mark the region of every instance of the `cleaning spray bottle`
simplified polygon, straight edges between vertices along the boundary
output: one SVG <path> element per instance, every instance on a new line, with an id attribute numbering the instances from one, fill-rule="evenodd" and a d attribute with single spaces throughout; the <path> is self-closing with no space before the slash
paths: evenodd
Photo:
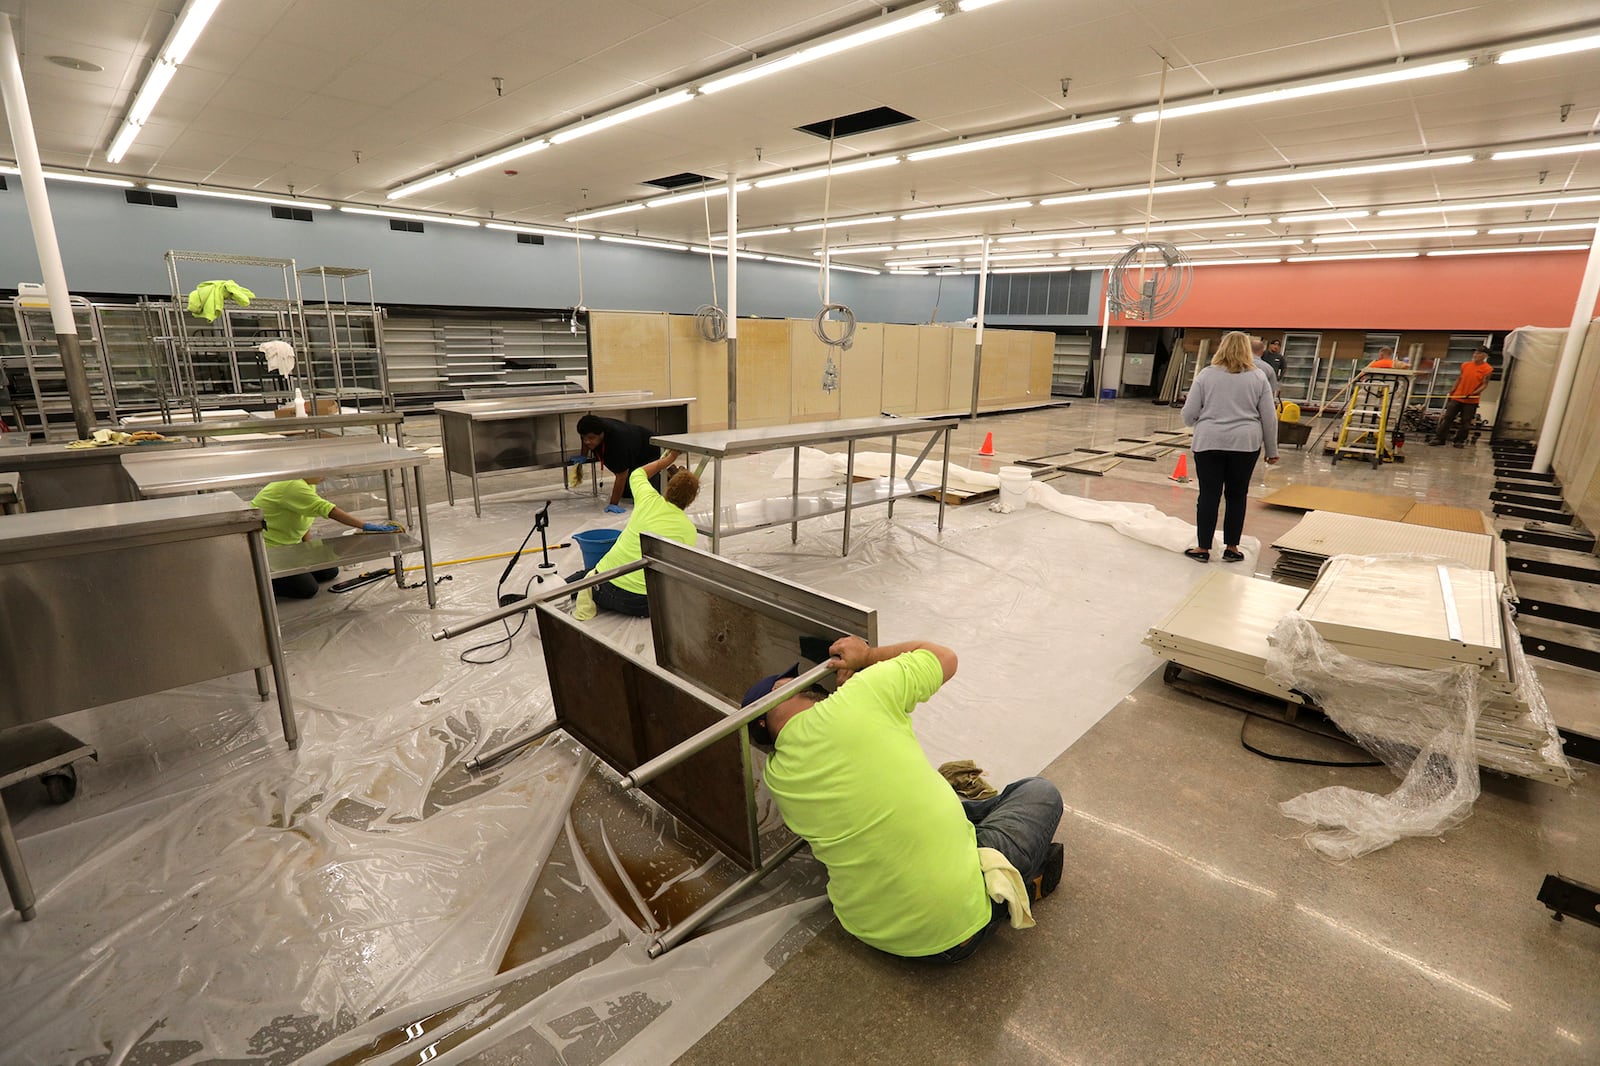
<path id="1" fill-rule="evenodd" d="M 305 418 L 309 415 L 301 388 L 296 388 L 294 394 L 294 409 L 296 418 Z"/>

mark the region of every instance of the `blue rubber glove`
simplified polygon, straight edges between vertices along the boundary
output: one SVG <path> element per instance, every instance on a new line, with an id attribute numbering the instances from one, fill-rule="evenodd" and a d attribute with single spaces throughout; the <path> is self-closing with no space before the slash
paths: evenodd
<path id="1" fill-rule="evenodd" d="M 363 531 L 374 533 L 393 533 L 398 531 L 399 527 L 395 523 L 368 521 L 363 523 Z"/>
<path id="2" fill-rule="evenodd" d="M 569 457 L 567 461 L 569 465 L 581 465 L 590 461 L 587 455 L 580 454 Z"/>
<path id="3" fill-rule="evenodd" d="M 626 512 L 625 508 L 617 504 L 608 504 L 605 509 L 606 513 L 622 514 Z"/>

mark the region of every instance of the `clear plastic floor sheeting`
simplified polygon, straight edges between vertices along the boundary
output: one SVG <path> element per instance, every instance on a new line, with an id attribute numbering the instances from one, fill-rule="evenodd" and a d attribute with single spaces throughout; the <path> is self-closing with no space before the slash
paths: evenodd
<path id="1" fill-rule="evenodd" d="M 398 591 L 392 580 L 279 607 L 303 746 L 285 749 L 273 701 L 259 702 L 248 674 L 68 716 L 58 722 L 99 748 L 99 762 L 81 764 L 78 797 L 51 808 L 33 783 L 7 792 L 39 904 L 33 923 L 0 911 L 0 1042 L 6 1063 L 397 1062 L 665 1062 L 690 1045 L 830 920 L 820 870 L 804 851 L 697 936 L 657 961 L 646 958 L 647 928 L 666 926 L 733 881 L 738 871 L 646 802 L 618 791 L 612 774 L 562 737 L 473 777 L 461 760 L 549 720 L 549 686 L 531 621 L 496 664 L 465 665 L 459 653 L 505 633 L 500 623 L 449 642 L 430 641 L 432 631 L 493 609 L 502 560 L 441 567 L 440 609 L 430 612 L 420 589 Z M 785 527 L 729 539 L 728 557 L 878 609 L 881 640 L 936 639 L 959 651 L 960 673 L 915 719 L 931 761 L 972 757 L 998 783 L 1038 771 L 1127 694 L 1155 665 L 1138 638 L 1205 572 L 1176 553 L 1037 507 L 1002 515 L 978 505 L 950 508 L 941 538 L 932 501 L 917 500 L 856 512 L 851 557 L 839 557 L 839 516 L 801 524 L 798 545 Z M 525 492 L 487 497 L 481 521 L 464 506 L 429 510 L 438 561 L 515 549 L 545 495 Z M 620 521 L 590 497 L 553 489 L 551 541 Z M 733 500 L 772 495 L 777 455 L 726 463 L 725 490 Z M 650 656 L 649 622 L 603 615 L 590 624 L 632 653 Z M 552 553 L 563 577 L 581 565 L 572 547 Z M 535 556 L 517 565 L 509 591 L 533 575 Z"/>

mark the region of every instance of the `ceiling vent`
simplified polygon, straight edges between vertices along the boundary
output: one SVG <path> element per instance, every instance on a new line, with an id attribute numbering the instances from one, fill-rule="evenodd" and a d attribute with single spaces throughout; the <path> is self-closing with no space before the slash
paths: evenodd
<path id="1" fill-rule="evenodd" d="M 674 190 L 690 186 L 716 183 L 722 180 L 691 172 L 681 172 L 679 173 L 645 181 L 642 184 L 666 190 Z"/>
<path id="2" fill-rule="evenodd" d="M 879 107 L 796 127 L 800 131 L 825 139 L 840 138 L 872 132 L 918 121 L 914 117 L 889 107 Z"/>

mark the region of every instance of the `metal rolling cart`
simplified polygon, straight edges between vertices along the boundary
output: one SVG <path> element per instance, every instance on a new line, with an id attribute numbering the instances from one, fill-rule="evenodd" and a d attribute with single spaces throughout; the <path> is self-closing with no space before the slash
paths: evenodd
<path id="1" fill-rule="evenodd" d="M 1341 459 L 1358 459 L 1370 461 L 1375 469 L 1385 462 L 1403 462 L 1400 448 L 1404 442 L 1401 419 L 1408 402 L 1414 373 L 1409 370 L 1368 368 L 1353 381 L 1351 396 L 1337 438 L 1327 449 L 1336 465 Z"/>
<path id="2" fill-rule="evenodd" d="M 307 283 L 302 293 L 308 343 L 305 355 L 309 364 L 309 376 L 317 393 L 335 397 L 342 406 L 347 400 L 358 409 L 374 406 L 387 410 L 394 407 L 383 346 L 382 311 L 376 304 L 371 271 L 365 268 L 328 266 L 301 267 L 296 274 Z"/>
<path id="3" fill-rule="evenodd" d="M 856 508 L 885 503 L 892 519 L 895 501 L 938 489 L 938 529 L 943 531 L 949 474 L 950 434 L 959 422 L 955 419 L 869 417 L 772 427 L 657 436 L 652 441 L 661 447 L 701 457 L 696 473 L 703 472 L 708 463 L 713 466 L 713 490 L 710 510 L 698 509 L 689 514 L 699 531 L 711 537 L 712 553 L 719 553 L 723 537 L 783 525 L 791 526 L 791 542 L 798 541 L 798 522 L 836 513 L 844 515 L 842 555 L 850 553 L 851 515 Z M 780 449 L 793 450 L 794 470 L 789 497 L 765 499 L 723 506 L 723 460 Z M 838 441 L 848 444 L 845 486 L 804 495 L 799 492 L 799 448 Z M 927 434 L 929 438 L 903 475 L 855 481 L 856 446 L 863 439 L 888 437 L 890 441 L 891 472 L 898 474 L 899 437 Z M 916 474 L 942 436 L 944 445 L 939 483 L 916 481 Z"/>
<path id="4" fill-rule="evenodd" d="M 475 515 L 481 516 L 480 478 L 489 474 L 563 467 L 581 446 L 576 424 L 581 415 L 593 413 L 640 425 L 659 435 L 686 431 L 692 397 L 656 399 L 647 391 L 483 399 L 437 405 L 444 451 L 445 478 L 449 503 L 454 506 L 453 474 L 470 478 Z M 591 490 L 598 493 L 598 469 L 592 469 Z"/>
<path id="5" fill-rule="evenodd" d="M 409 470 L 416 499 L 417 537 L 406 533 L 365 533 L 266 547 L 270 576 L 281 577 L 391 557 L 397 587 L 404 588 L 403 554 L 421 550 L 429 609 L 437 606 L 422 470 L 428 460 L 422 454 L 386 442 L 346 438 L 298 442 L 264 442 L 240 447 L 198 449 L 162 454 L 124 454 L 123 466 L 137 491 L 145 498 L 180 496 L 191 493 L 253 488 L 274 481 L 345 474 L 382 473 L 385 485 L 385 505 L 390 522 L 396 521 L 393 476 L 397 470 L 403 482 Z"/>
<path id="6" fill-rule="evenodd" d="M 50 309 L 44 294 L 28 291 L 11 300 L 18 335 L 15 354 L 6 357 L 4 371 L 12 376 L 13 406 L 23 432 L 36 433 L 48 439 L 74 440 L 77 436 L 64 371 L 57 346 Z M 106 363 L 95 307 L 84 297 L 70 296 L 70 302 L 82 352 L 85 375 L 89 384 L 91 406 L 97 419 L 114 420 L 117 413 L 111 373 Z"/>
<path id="7" fill-rule="evenodd" d="M 530 609 L 536 611 L 556 719 L 544 728 L 467 759 L 466 768 L 474 773 L 561 729 L 621 774 L 623 789 L 642 791 L 746 873 L 720 894 L 652 939 L 647 950 L 652 959 L 673 948 L 798 851 L 805 842 L 796 836 L 773 851 L 764 847 L 758 825 L 747 725 L 777 704 L 818 682 L 831 684 L 833 670 L 808 662 L 800 675 L 746 708 L 738 705 L 751 680 L 795 664 L 803 637 L 837 638 L 852 634 L 877 644 L 877 612 L 650 534 L 642 535 L 641 561 L 527 598 L 473 620 L 435 632 L 434 640 L 451 638 Z M 641 568 L 645 574 L 654 649 L 653 662 L 611 645 L 552 605 L 574 592 Z"/>
<path id="8" fill-rule="evenodd" d="M 76 787 L 72 763 L 95 752 L 50 722 L 49 718 L 251 670 L 261 699 L 268 699 L 267 669 L 272 670 L 283 736 L 292 750 L 299 742 L 268 571 L 261 512 L 228 495 L 131 502 L 15 516 L 0 522 L 0 677 L 7 677 L 7 699 L 0 702 L 0 787 L 42 776 L 53 800 L 65 801 Z M 0 800 L 0 868 L 21 919 L 32 919 L 35 899 L 3 804 Z"/>

